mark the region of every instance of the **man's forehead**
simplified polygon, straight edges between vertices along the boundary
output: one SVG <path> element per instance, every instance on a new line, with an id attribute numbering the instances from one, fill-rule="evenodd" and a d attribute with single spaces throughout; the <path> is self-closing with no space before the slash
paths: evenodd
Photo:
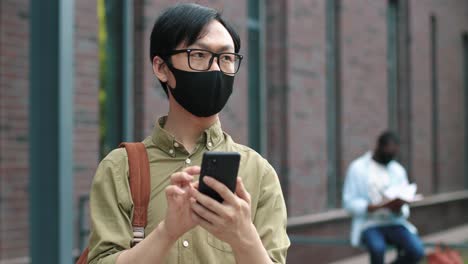
<path id="1" fill-rule="evenodd" d="M 189 46 L 203 49 L 219 51 L 232 51 L 234 50 L 234 46 L 231 44 L 224 44 L 220 42 L 209 42 L 197 41 L 193 44 Z"/>
<path id="2" fill-rule="evenodd" d="M 198 39 L 191 45 L 187 46 L 183 43 L 182 46 L 186 47 L 207 49 L 217 51 L 234 51 L 234 43 L 232 37 L 229 33 L 227 29 L 220 23 L 218 21 L 214 20 L 207 25 L 201 33 Z"/>

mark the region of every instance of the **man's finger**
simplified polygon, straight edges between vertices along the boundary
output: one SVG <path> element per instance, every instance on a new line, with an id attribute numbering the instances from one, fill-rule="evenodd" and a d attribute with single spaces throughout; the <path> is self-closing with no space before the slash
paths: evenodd
<path id="1" fill-rule="evenodd" d="M 237 179 L 236 194 L 242 199 L 246 201 L 250 204 L 250 195 L 245 188 L 245 187 L 241 178 L 239 176 Z"/>
<path id="2" fill-rule="evenodd" d="M 194 213 L 208 222 L 212 223 L 216 223 L 219 222 L 219 216 L 218 216 L 214 213 L 199 203 L 195 202 L 197 201 L 190 200 L 191 204 L 191 207 L 194 212 Z"/>
<path id="3" fill-rule="evenodd" d="M 188 167 L 182 170 L 182 171 L 191 175 L 199 175 L 200 173 L 200 166 L 192 166 Z"/>
<path id="4" fill-rule="evenodd" d="M 194 212 L 192 210 L 192 212 L 191 216 L 193 220 L 197 223 L 203 228 L 207 230 L 207 231 L 211 233 L 214 229 L 213 225 L 209 222 L 198 215 Z"/>
<path id="5" fill-rule="evenodd" d="M 232 204 L 235 203 L 235 196 L 232 192 L 227 186 L 213 178 L 208 176 L 202 177 L 204 182 L 215 191 L 223 198 L 225 202 Z"/>
<path id="6" fill-rule="evenodd" d="M 183 171 L 179 172 L 178 172 L 171 175 L 171 179 L 170 180 L 171 184 L 186 184 L 192 181 L 193 180 L 193 176 Z"/>
<path id="7" fill-rule="evenodd" d="M 185 194 L 185 191 L 177 186 L 171 185 L 167 187 L 166 187 L 165 191 L 167 196 L 181 195 Z"/>
<path id="8" fill-rule="evenodd" d="M 222 204 L 208 196 L 199 192 L 196 188 L 190 190 L 191 195 L 196 201 L 209 210 L 217 214 L 219 214 L 223 212 L 224 211 L 223 206 Z"/>

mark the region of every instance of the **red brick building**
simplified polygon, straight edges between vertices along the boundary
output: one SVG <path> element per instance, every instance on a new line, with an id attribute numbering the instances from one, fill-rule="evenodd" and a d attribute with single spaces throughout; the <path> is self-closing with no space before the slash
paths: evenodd
<path id="1" fill-rule="evenodd" d="M 401 162 L 407 167 L 411 180 L 416 182 L 425 197 L 440 193 L 452 193 L 468 189 L 468 44 L 468 2 L 461 0 L 388 0 L 382 1 L 360 0 L 317 0 L 235 1 L 207 0 L 196 2 L 224 10 L 224 15 L 238 31 L 242 40 L 241 51 L 246 57 L 235 83 L 235 91 L 221 117 L 224 129 L 238 142 L 250 145 L 261 152 L 275 166 L 282 183 L 291 219 L 333 211 L 340 207 L 340 192 L 347 165 L 351 161 L 372 148 L 377 135 L 386 128 L 392 128 L 402 136 Z M 0 263 L 15 260 L 27 264 L 29 253 L 29 202 L 30 148 L 29 111 L 30 77 L 30 0 L 1 0 L 0 5 Z M 74 119 L 73 135 L 74 209 L 75 227 L 78 225 L 78 198 L 87 194 L 102 151 L 102 142 L 99 91 L 102 80 L 100 74 L 98 1 L 74 0 Z M 151 29 L 157 15 L 174 1 L 152 1 L 134 0 L 132 15 L 132 93 L 134 97 L 132 112 L 134 140 L 140 140 L 150 134 L 156 117 L 166 114 L 167 100 L 152 72 L 148 54 Z M 122 95 L 121 85 L 113 89 L 116 100 L 113 104 L 120 112 L 113 117 L 122 120 L 123 112 L 119 99 Z M 292 249 L 289 262 L 294 263 L 298 253 Z M 116 31 L 122 31 L 122 23 L 116 23 Z M 75 233 L 76 248 L 79 227 Z M 120 55 L 125 51 L 117 48 Z"/>

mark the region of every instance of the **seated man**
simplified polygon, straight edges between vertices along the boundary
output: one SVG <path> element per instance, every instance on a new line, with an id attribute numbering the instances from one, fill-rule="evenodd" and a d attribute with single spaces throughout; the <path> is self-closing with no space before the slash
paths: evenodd
<path id="1" fill-rule="evenodd" d="M 343 196 L 343 204 L 346 210 L 352 214 L 351 242 L 353 246 L 364 245 L 369 251 L 372 264 L 384 263 L 384 256 L 387 243 L 394 245 L 400 251 L 394 263 L 416 263 L 424 256 L 424 249 L 421 241 L 416 234 L 416 228 L 407 221 L 409 214 L 409 206 L 401 199 L 388 200 L 383 194 L 387 188 L 409 183 L 405 169 L 394 159 L 398 152 L 399 142 L 397 136 L 391 132 L 385 132 L 380 135 L 374 152 L 368 152 L 351 163 L 348 169 L 344 185 Z"/>

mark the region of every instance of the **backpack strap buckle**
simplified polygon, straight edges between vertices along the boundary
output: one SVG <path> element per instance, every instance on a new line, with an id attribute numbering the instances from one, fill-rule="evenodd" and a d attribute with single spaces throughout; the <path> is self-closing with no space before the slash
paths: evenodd
<path id="1" fill-rule="evenodd" d="M 145 236 L 144 227 L 139 227 L 133 226 L 133 232 L 132 247 L 143 240 Z"/>

